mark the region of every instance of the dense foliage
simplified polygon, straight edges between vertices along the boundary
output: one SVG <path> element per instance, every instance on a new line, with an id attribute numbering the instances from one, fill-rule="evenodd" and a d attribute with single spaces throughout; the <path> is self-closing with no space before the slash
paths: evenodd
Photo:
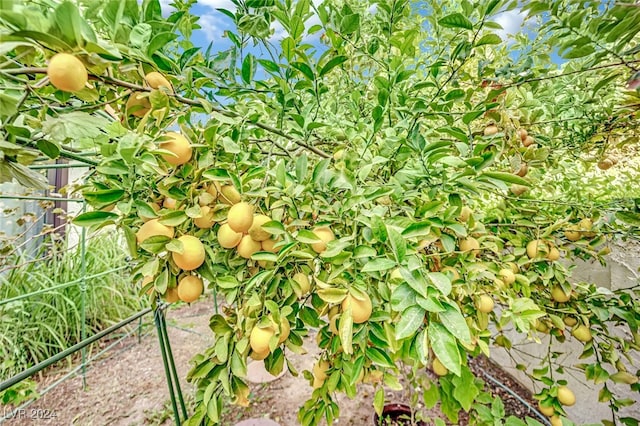
<path id="1" fill-rule="evenodd" d="M 570 283 L 571 258 L 603 259 L 613 238 L 635 238 L 640 221 L 637 158 L 639 93 L 635 89 L 639 63 L 640 8 L 632 1 L 611 2 L 568 0 L 531 1 L 522 8 L 526 29 L 510 40 L 501 39 L 496 17 L 517 7 L 516 1 L 496 0 L 469 2 L 231 0 L 236 9 L 219 11 L 235 25 L 229 50 L 201 49 L 190 41 L 199 19 L 189 12 L 193 2 L 176 0 L 168 17 L 163 17 L 158 0 L 84 1 L 79 9 L 71 1 L 4 4 L 0 16 L 3 30 L 0 102 L 2 166 L 0 177 L 42 188 L 40 176 L 23 166 L 39 155 L 79 159 L 78 152 L 92 156 L 96 166 L 81 193 L 95 210 L 78 216 L 76 224 L 96 228 L 115 223 L 125 232 L 138 279 L 145 279 L 140 294 L 155 304 L 158 296 L 186 298 L 183 282 L 203 279 L 225 306 L 210 320 L 215 339 L 209 350 L 197 357 L 189 378 L 198 385 L 197 407 L 189 424 L 217 423 L 224 400 L 246 405 L 249 388 L 244 379 L 248 356 L 263 357 L 270 372 L 281 371 L 290 351 L 299 353 L 310 328 L 318 328 L 322 356 L 313 371 L 304 373 L 316 389 L 298 416 L 305 426 L 338 417 L 334 391 L 354 395 L 362 381 L 398 388 L 397 370 L 408 364 L 417 372 L 437 360 L 438 380 L 425 385 L 424 403 L 439 406 L 453 423 L 464 409 L 477 424 L 494 423 L 496 414 L 467 366 L 467 357 L 489 352 L 490 345 L 513 347 L 503 330 L 510 328 L 535 340 L 547 332 L 557 341 L 576 338 L 584 343 L 583 377 L 601 388 L 600 398 L 614 413 L 634 402 L 614 396 L 610 383 L 625 383 L 638 392 L 636 366 L 629 366 L 627 354 L 640 348 L 638 285 L 610 292 L 588 283 Z M 524 368 L 542 386 L 538 396 L 551 415 L 563 415 L 567 382 L 556 374 L 566 368 L 555 351 L 538 365 Z M 62 81 L 46 63 L 58 52 L 72 53 L 88 71 L 88 82 L 78 90 L 64 84 L 82 81 L 82 68 L 66 58 L 76 77 Z M 242 237 L 240 200 L 267 217 L 259 231 L 267 231 L 267 244 L 252 234 Z M 281 40 L 271 37 L 274 23 L 285 29 Z M 375 399 L 376 411 L 382 408 L 384 393 L 379 386 Z M 200 245 L 184 236 L 194 236 L 203 243 L 203 262 L 198 262 Z M 169 81 L 149 76 L 155 70 Z"/>

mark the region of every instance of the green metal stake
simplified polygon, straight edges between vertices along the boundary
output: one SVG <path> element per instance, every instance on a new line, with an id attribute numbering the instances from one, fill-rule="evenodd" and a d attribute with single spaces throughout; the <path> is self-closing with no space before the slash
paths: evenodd
<path id="1" fill-rule="evenodd" d="M 137 333 L 138 340 L 138 344 L 142 343 L 141 342 L 141 338 L 142 324 L 142 318 L 140 318 L 138 322 Z"/>
<path id="2" fill-rule="evenodd" d="M 164 339 L 162 332 L 162 320 L 161 318 L 164 314 L 160 308 L 156 308 L 154 315 L 154 319 L 159 339 L 159 341 L 167 382 L 169 388 L 169 392 L 174 415 L 175 421 L 176 426 L 180 426 L 181 424 L 180 417 L 174 392 L 171 373 L 169 368 L 166 350 L 165 346 Z"/>
<path id="3" fill-rule="evenodd" d="M 86 228 L 82 226 L 81 235 L 81 280 L 80 284 L 81 296 L 81 341 L 86 340 L 86 293 L 87 289 L 86 280 Z M 82 376 L 83 390 L 86 390 L 87 386 L 86 379 L 86 347 L 83 347 L 81 351 L 82 367 Z M 83 214 L 86 210 L 86 203 L 83 203 L 82 210 Z"/>
<path id="4" fill-rule="evenodd" d="M 163 314 L 161 318 L 161 323 L 163 331 L 168 358 L 171 371 L 176 388 L 178 398 L 181 408 L 184 419 L 188 418 L 187 411 L 182 392 L 180 386 L 179 379 L 175 365 L 174 359 L 168 335 L 166 324 L 166 316 Z"/>

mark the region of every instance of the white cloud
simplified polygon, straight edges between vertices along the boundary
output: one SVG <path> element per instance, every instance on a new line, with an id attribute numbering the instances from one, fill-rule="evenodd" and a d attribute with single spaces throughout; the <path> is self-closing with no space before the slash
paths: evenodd
<path id="1" fill-rule="evenodd" d="M 497 34 L 504 40 L 509 38 L 509 36 L 519 33 L 522 29 L 523 24 L 526 14 L 519 9 L 515 9 L 510 11 L 504 12 L 499 15 L 493 20 L 504 28 L 501 30 L 496 30 Z"/>
<path id="2" fill-rule="evenodd" d="M 201 16 L 198 22 L 201 27 L 200 31 L 203 32 L 207 41 L 218 42 L 222 40 L 225 29 L 228 28 L 228 24 L 224 20 L 217 16 L 210 14 L 206 14 Z"/>
<path id="3" fill-rule="evenodd" d="M 276 21 L 272 22 L 270 27 L 273 32 L 273 33 L 270 38 L 271 41 L 278 41 L 283 39 L 288 36 L 288 31 L 284 28 L 280 22 Z"/>

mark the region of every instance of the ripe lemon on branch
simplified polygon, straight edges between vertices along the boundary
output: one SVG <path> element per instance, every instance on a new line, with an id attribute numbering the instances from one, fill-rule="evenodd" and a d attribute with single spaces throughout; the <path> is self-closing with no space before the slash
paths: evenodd
<path id="1" fill-rule="evenodd" d="M 76 92 L 83 89 L 88 80 L 88 73 L 83 63 L 76 57 L 67 53 L 58 53 L 51 58 L 47 70 L 47 75 L 52 85 L 58 89 L 67 92 Z"/>
<path id="2" fill-rule="evenodd" d="M 333 240 L 335 240 L 335 236 L 332 230 L 329 227 L 326 226 L 322 227 L 318 227 L 313 229 L 312 231 L 321 241 L 311 244 L 312 249 L 317 253 L 321 253 L 326 250 L 327 243 Z"/>
<path id="3" fill-rule="evenodd" d="M 172 252 L 172 257 L 176 265 L 183 270 L 188 271 L 196 269 L 204 263 L 205 257 L 205 251 L 202 242 L 196 237 L 188 235 L 183 235 L 177 239 L 182 243 L 183 248 L 182 253 L 176 252 Z"/>
<path id="4" fill-rule="evenodd" d="M 372 303 L 370 297 L 365 293 L 363 293 L 364 298 L 362 300 L 355 297 L 350 294 L 349 293 L 341 303 L 342 311 L 346 311 L 350 307 L 354 323 L 358 324 L 366 322 L 370 317 L 372 313 Z"/>
<path id="5" fill-rule="evenodd" d="M 150 237 L 162 235 L 172 239 L 174 235 L 174 228 L 161 224 L 158 219 L 151 219 L 143 224 L 139 229 L 136 235 L 136 239 L 139 244 L 143 242 Z"/>
<path id="6" fill-rule="evenodd" d="M 204 290 L 204 285 L 202 279 L 194 275 L 188 275 L 181 279 L 178 286 L 178 295 L 179 299 L 185 302 L 190 303 L 198 299 L 202 294 Z"/>
<path id="7" fill-rule="evenodd" d="M 254 209 L 253 206 L 245 202 L 240 202 L 233 205 L 229 210 L 227 218 L 227 223 L 232 230 L 239 233 L 247 233 L 252 226 L 254 218 L 253 213 Z"/>
<path id="8" fill-rule="evenodd" d="M 160 148 L 169 151 L 174 155 L 168 154 L 162 154 L 163 158 L 169 163 L 174 166 L 176 166 L 184 164 L 190 160 L 192 156 L 192 150 L 190 142 L 181 134 L 174 132 L 167 132 L 166 135 L 167 140 L 160 143 Z"/>

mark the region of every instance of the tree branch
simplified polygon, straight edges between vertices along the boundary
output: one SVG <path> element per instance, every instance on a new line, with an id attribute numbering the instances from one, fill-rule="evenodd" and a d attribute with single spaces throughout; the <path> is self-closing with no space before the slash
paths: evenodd
<path id="1" fill-rule="evenodd" d="M 324 158 L 330 158 L 330 155 L 321 150 L 306 143 L 296 139 L 279 129 L 259 122 L 249 122 L 249 124 L 282 137 Z M 138 91 L 150 92 L 153 89 L 110 77 L 90 75 L 90 79 Z M 9 75 L 32 74 L 46 74 L 47 68 L 28 67 L 5 70 L 0 71 Z M 199 100 L 190 99 L 176 94 L 169 94 L 171 97 L 184 104 L 203 107 L 203 103 Z M 232 118 L 239 118 L 242 116 L 238 113 L 213 106 L 211 106 L 211 110 Z"/>
<path id="2" fill-rule="evenodd" d="M 507 88 L 511 87 L 518 86 L 528 83 L 539 81 L 549 80 L 582 73 L 602 69 L 609 68 L 622 65 L 626 65 L 632 63 L 640 63 L 640 58 L 639 60 L 635 60 L 623 62 L 619 62 L 596 66 L 589 68 L 567 72 L 562 74 L 552 75 L 523 80 L 523 81 L 509 83 L 503 85 L 503 88 Z"/>

